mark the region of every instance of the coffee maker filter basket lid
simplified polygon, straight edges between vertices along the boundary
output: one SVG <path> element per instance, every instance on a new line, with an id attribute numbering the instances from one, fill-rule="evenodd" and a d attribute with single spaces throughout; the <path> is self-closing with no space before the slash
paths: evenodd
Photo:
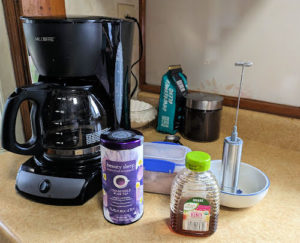
<path id="1" fill-rule="evenodd" d="M 21 16 L 20 19 L 21 19 L 23 23 L 33 24 L 33 23 L 37 24 L 42 23 L 70 23 L 74 24 L 79 23 L 94 23 L 113 22 L 133 22 L 133 20 L 129 19 L 124 19 L 108 17 L 100 16 L 70 16 L 66 17 L 56 16 L 47 16 L 33 17 Z"/>

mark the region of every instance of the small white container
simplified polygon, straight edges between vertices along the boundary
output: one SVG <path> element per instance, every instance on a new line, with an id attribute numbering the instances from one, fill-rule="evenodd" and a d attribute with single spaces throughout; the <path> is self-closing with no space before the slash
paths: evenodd
<path id="1" fill-rule="evenodd" d="M 132 99 L 130 102 L 130 113 L 131 127 L 134 128 L 134 129 L 143 127 L 149 124 L 153 121 L 154 121 L 157 115 L 157 111 L 155 107 L 152 106 L 152 105 L 142 101 Z"/>
<path id="2" fill-rule="evenodd" d="M 185 158 L 187 153 L 191 151 L 191 149 L 187 147 L 181 145 L 169 143 L 161 142 L 147 143 L 147 141 L 144 145 L 144 191 L 165 194 L 170 194 L 171 185 L 174 178 L 179 171 L 185 168 Z"/>

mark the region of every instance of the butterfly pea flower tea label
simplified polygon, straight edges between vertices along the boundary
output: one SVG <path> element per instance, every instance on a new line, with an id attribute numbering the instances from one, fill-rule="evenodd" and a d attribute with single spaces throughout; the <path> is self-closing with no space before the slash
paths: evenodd
<path id="1" fill-rule="evenodd" d="M 102 146 L 101 150 L 102 158 L 103 205 L 104 215 L 107 220 L 116 224 L 128 224 L 137 221 L 143 215 L 143 151 L 142 146 L 140 146 L 130 150 L 117 151 L 108 149 Z"/>

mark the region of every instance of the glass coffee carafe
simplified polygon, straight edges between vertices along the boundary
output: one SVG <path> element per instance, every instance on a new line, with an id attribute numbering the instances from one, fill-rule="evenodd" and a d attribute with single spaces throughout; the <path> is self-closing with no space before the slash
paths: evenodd
<path id="1" fill-rule="evenodd" d="M 107 127 L 106 123 L 107 119 L 105 111 L 100 101 L 93 95 L 93 85 L 81 85 L 73 82 L 69 85 L 50 83 L 40 83 L 26 87 L 17 89 L 15 93 L 10 97 L 6 104 L 3 121 L 3 135 L 6 139 L 3 140 L 6 148 L 13 152 L 21 154 L 28 154 L 38 156 L 42 155 L 46 160 L 63 159 L 82 159 L 88 157 L 92 157 L 100 154 L 100 147 L 99 147 L 101 131 Z M 20 144 L 16 141 L 15 134 L 15 121 L 20 104 L 25 100 L 32 100 L 31 116 L 32 136 L 30 140 L 24 144 Z"/>

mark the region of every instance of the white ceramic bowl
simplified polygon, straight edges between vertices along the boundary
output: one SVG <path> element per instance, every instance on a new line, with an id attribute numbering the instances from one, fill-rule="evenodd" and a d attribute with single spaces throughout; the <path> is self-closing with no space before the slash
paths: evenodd
<path id="1" fill-rule="evenodd" d="M 221 205 L 233 208 L 243 208 L 250 207 L 254 205 L 263 199 L 267 193 L 270 185 L 270 182 L 267 176 L 260 170 L 246 163 L 241 162 L 240 169 L 240 174 L 239 179 L 238 188 L 242 192 L 238 194 L 236 193 L 229 193 L 221 191 Z M 218 181 L 219 185 L 220 184 L 221 160 L 212 160 L 211 163 L 211 169 L 210 169 L 215 176 Z"/>

